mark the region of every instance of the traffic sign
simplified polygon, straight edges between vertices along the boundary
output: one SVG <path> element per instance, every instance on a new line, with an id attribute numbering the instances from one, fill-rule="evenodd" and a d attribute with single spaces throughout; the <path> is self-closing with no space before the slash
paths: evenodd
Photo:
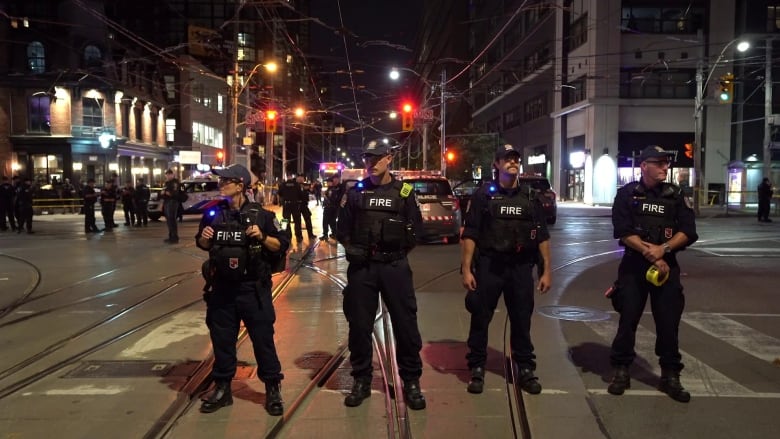
<path id="1" fill-rule="evenodd" d="M 433 110 L 431 109 L 419 109 L 414 111 L 414 118 L 420 120 L 430 121 L 434 119 Z"/>

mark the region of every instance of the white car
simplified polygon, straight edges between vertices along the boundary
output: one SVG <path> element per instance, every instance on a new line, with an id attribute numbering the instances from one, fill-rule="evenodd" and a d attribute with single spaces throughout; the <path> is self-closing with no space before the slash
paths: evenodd
<path id="1" fill-rule="evenodd" d="M 218 204 L 220 193 L 217 178 L 199 178 L 201 179 L 186 180 L 182 181 L 183 189 L 189 198 L 182 205 L 184 215 L 202 215 L 204 212 Z M 159 220 L 163 215 L 162 209 L 163 201 L 160 197 L 163 188 L 152 188 L 151 193 L 150 200 L 148 204 L 149 216 L 152 220 Z"/>

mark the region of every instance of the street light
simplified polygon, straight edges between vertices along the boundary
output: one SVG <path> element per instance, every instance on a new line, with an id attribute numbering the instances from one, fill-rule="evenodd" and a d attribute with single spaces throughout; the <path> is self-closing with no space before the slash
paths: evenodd
<path id="1" fill-rule="evenodd" d="M 704 179 L 704 173 L 702 165 L 702 131 L 701 115 L 703 108 L 703 91 L 707 86 L 716 68 L 722 59 L 727 49 L 732 46 L 735 42 L 739 42 L 737 49 L 742 52 L 749 48 L 749 44 L 739 39 L 733 39 L 724 46 L 709 71 L 707 78 L 704 81 L 704 65 L 703 56 L 700 55 L 697 62 L 696 81 L 696 88 L 694 112 L 694 132 L 695 138 L 694 159 L 694 191 L 693 196 L 694 210 L 697 217 L 700 213 L 700 201 L 703 190 L 702 186 Z M 703 33 L 700 29 L 698 33 L 698 40 L 703 42 Z"/>

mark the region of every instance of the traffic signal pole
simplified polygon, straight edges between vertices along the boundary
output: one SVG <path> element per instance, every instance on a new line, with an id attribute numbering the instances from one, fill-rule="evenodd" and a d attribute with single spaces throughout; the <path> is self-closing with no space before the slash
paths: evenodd
<path id="1" fill-rule="evenodd" d="M 442 175 L 446 178 L 446 172 L 447 168 L 446 159 L 446 109 L 445 87 L 446 83 L 446 70 L 442 68 L 441 74 L 440 95 L 441 93 L 440 106 L 441 132 L 440 149 L 441 153 L 440 162 L 440 167 Z"/>
<path id="2" fill-rule="evenodd" d="M 765 60 L 765 81 L 764 130 L 763 155 L 763 177 L 772 178 L 771 167 L 771 148 L 772 138 L 771 133 L 772 127 L 771 123 L 772 117 L 773 82 L 772 75 L 772 50 L 773 46 L 771 37 L 766 39 Z"/>
<path id="3" fill-rule="evenodd" d="M 694 183 L 693 202 L 695 215 L 699 217 L 700 211 L 700 202 L 703 190 L 702 186 L 703 178 L 703 168 L 701 162 L 702 157 L 701 150 L 702 135 L 701 116 L 703 108 L 703 62 L 700 56 L 697 63 L 696 80 L 696 89 L 694 119 L 694 131 L 695 136 L 693 152 L 694 170 Z"/>

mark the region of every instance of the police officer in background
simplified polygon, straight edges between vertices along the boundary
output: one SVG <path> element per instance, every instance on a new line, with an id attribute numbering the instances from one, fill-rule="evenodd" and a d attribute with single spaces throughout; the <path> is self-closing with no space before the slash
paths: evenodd
<path id="1" fill-rule="evenodd" d="M 333 237 L 337 229 L 337 223 L 338 211 L 340 206 L 340 202 L 343 196 L 344 188 L 338 175 L 333 175 L 328 181 L 328 185 L 323 202 L 323 210 L 322 227 L 323 233 L 319 240 L 328 240 L 329 237 Z M 329 230 L 332 232 L 329 236 Z"/>
<path id="2" fill-rule="evenodd" d="M 123 206 L 123 210 L 125 221 L 124 226 L 133 226 L 136 221 L 135 198 L 135 189 L 132 184 L 132 181 L 127 181 L 125 186 L 121 190 L 121 199 Z"/>
<path id="3" fill-rule="evenodd" d="M 16 224 L 14 210 L 14 204 L 15 190 L 8 177 L 4 175 L 0 184 L 0 230 L 4 231 L 8 229 L 8 224 L 6 221 L 6 217 L 10 223 L 10 227 L 12 231 L 16 231 Z"/>
<path id="4" fill-rule="evenodd" d="M 226 168 L 213 170 L 219 177 L 220 194 L 228 201 L 213 213 L 206 212 L 202 218 L 196 238 L 197 246 L 209 252 L 209 259 L 204 266 L 204 275 L 207 281 L 207 291 L 204 297 L 207 304 L 206 321 L 210 332 L 215 358 L 211 375 L 215 382 L 215 388 L 200 406 L 201 412 L 209 413 L 232 404 L 231 382 L 237 367 L 236 342 L 241 321 L 243 321 L 253 345 L 259 379 L 264 382 L 266 391 L 265 408 L 270 415 L 279 416 L 283 411 L 280 383 L 283 377 L 274 342 L 274 330 L 275 314 L 271 294 L 271 276 L 279 259 L 284 257 L 290 242 L 288 230 L 283 230 L 272 212 L 266 210 L 258 203 L 250 202 L 245 193 L 251 182 L 250 172 L 243 165 L 233 164 Z"/>
<path id="5" fill-rule="evenodd" d="M 299 210 L 308 234 L 309 241 L 313 241 L 315 237 L 313 230 L 311 219 L 312 214 L 309 208 L 309 196 L 312 191 L 311 185 L 305 182 L 305 177 L 303 174 L 299 174 L 296 179 L 301 191 L 299 195 Z"/>
<path id="6" fill-rule="evenodd" d="M 363 160 L 369 177 L 360 182 L 346 194 L 346 200 L 338 215 L 337 239 L 344 247 L 349 266 L 347 272 L 348 285 L 344 290 L 343 310 L 349 325 L 348 343 L 354 384 L 344 403 L 350 407 L 359 406 L 365 398 L 370 397 L 372 376 L 372 333 L 380 292 L 392 320 L 394 336 L 397 341 L 397 359 L 405 400 L 409 408 L 416 410 L 425 408 L 426 402 L 420 388 L 419 379 L 422 373 L 422 362 L 419 354 L 422 344 L 417 322 L 417 308 L 411 269 L 406 255 L 416 244 L 415 236 L 421 236 L 422 218 L 416 197 L 411 185 L 396 180 L 389 172 L 392 156 L 391 140 L 370 141 L 363 150 Z"/>
<path id="7" fill-rule="evenodd" d="M 143 180 L 139 179 L 135 188 L 134 195 L 134 203 L 136 215 L 136 227 L 147 227 L 148 223 L 148 203 L 150 198 L 151 192 L 149 188 Z"/>
<path id="8" fill-rule="evenodd" d="M 33 204 L 34 192 L 35 190 L 32 184 L 32 180 L 27 176 L 22 183 L 16 188 L 15 202 L 17 221 L 17 233 L 21 233 L 24 226 L 28 234 L 33 234 L 32 226 L 33 216 Z"/>
<path id="9" fill-rule="evenodd" d="M 640 181 L 627 184 L 618 190 L 613 204 L 612 217 L 614 236 L 626 249 L 618 269 L 618 276 L 611 298 L 613 306 L 620 315 L 618 330 L 612 345 L 610 360 L 615 373 L 607 391 L 612 395 L 622 395 L 630 386 L 629 368 L 636 356 L 634 348 L 637 328 L 649 295 L 656 328 L 656 351 L 662 371 L 659 389 L 678 402 L 688 402 L 691 396 L 680 383 L 680 372 L 683 368 L 679 349 L 678 330 L 684 306 L 683 288 L 680 282 L 680 269 L 675 254 L 698 240 L 694 215 L 689 198 L 684 197 L 678 186 L 666 182 L 672 154 L 658 146 L 649 146 L 641 151 L 639 158 L 641 173 Z"/>
<path id="10" fill-rule="evenodd" d="M 166 181 L 161 196 L 163 203 L 163 214 L 166 219 L 166 223 L 168 230 L 168 238 L 163 241 L 169 244 L 175 244 L 179 241 L 177 221 L 179 214 L 180 203 L 179 198 L 179 193 L 181 190 L 181 185 L 178 179 L 175 178 L 174 173 L 172 169 L 166 169 L 165 174 Z"/>
<path id="11" fill-rule="evenodd" d="M 300 199 L 302 190 L 296 178 L 290 178 L 281 184 L 278 190 L 279 201 L 282 206 L 282 215 L 285 220 L 294 223 L 296 241 L 299 245 L 303 241 L 303 237 L 301 225 Z"/>
<path id="12" fill-rule="evenodd" d="M 118 197 L 117 189 L 114 185 L 114 179 L 109 179 L 105 184 L 100 194 L 101 212 L 104 222 L 104 230 L 108 232 L 113 230 L 116 225 L 113 218 L 115 210 L 117 197 Z"/>
<path id="13" fill-rule="evenodd" d="M 83 203 L 84 221 L 85 233 L 97 233 L 102 231 L 96 226 L 95 211 L 94 205 L 95 206 L 98 196 L 98 194 L 95 189 L 95 182 L 94 178 L 89 178 L 87 181 L 87 186 L 85 186 L 82 192 L 83 194 Z"/>
<path id="14" fill-rule="evenodd" d="M 535 264 L 542 264 L 542 272 L 537 286 L 542 295 L 551 288 L 550 238 L 537 192 L 529 186 L 519 184 L 518 177 L 521 155 L 511 144 L 498 147 L 493 165 L 497 172 L 497 179 L 482 186 L 472 197 L 465 219 L 461 248 L 462 285 L 467 289 L 465 303 L 471 317 L 468 343 L 469 351 L 466 357 L 472 375 L 467 388 L 469 393 L 483 393 L 488 340 L 488 329 L 502 292 L 511 326 L 510 341 L 513 361 L 517 368 L 516 379 L 522 389 L 531 394 L 539 394 L 542 389 L 534 372 L 536 368 L 534 349 L 530 335 L 531 319 L 534 307 L 534 282 L 532 269 Z"/>

